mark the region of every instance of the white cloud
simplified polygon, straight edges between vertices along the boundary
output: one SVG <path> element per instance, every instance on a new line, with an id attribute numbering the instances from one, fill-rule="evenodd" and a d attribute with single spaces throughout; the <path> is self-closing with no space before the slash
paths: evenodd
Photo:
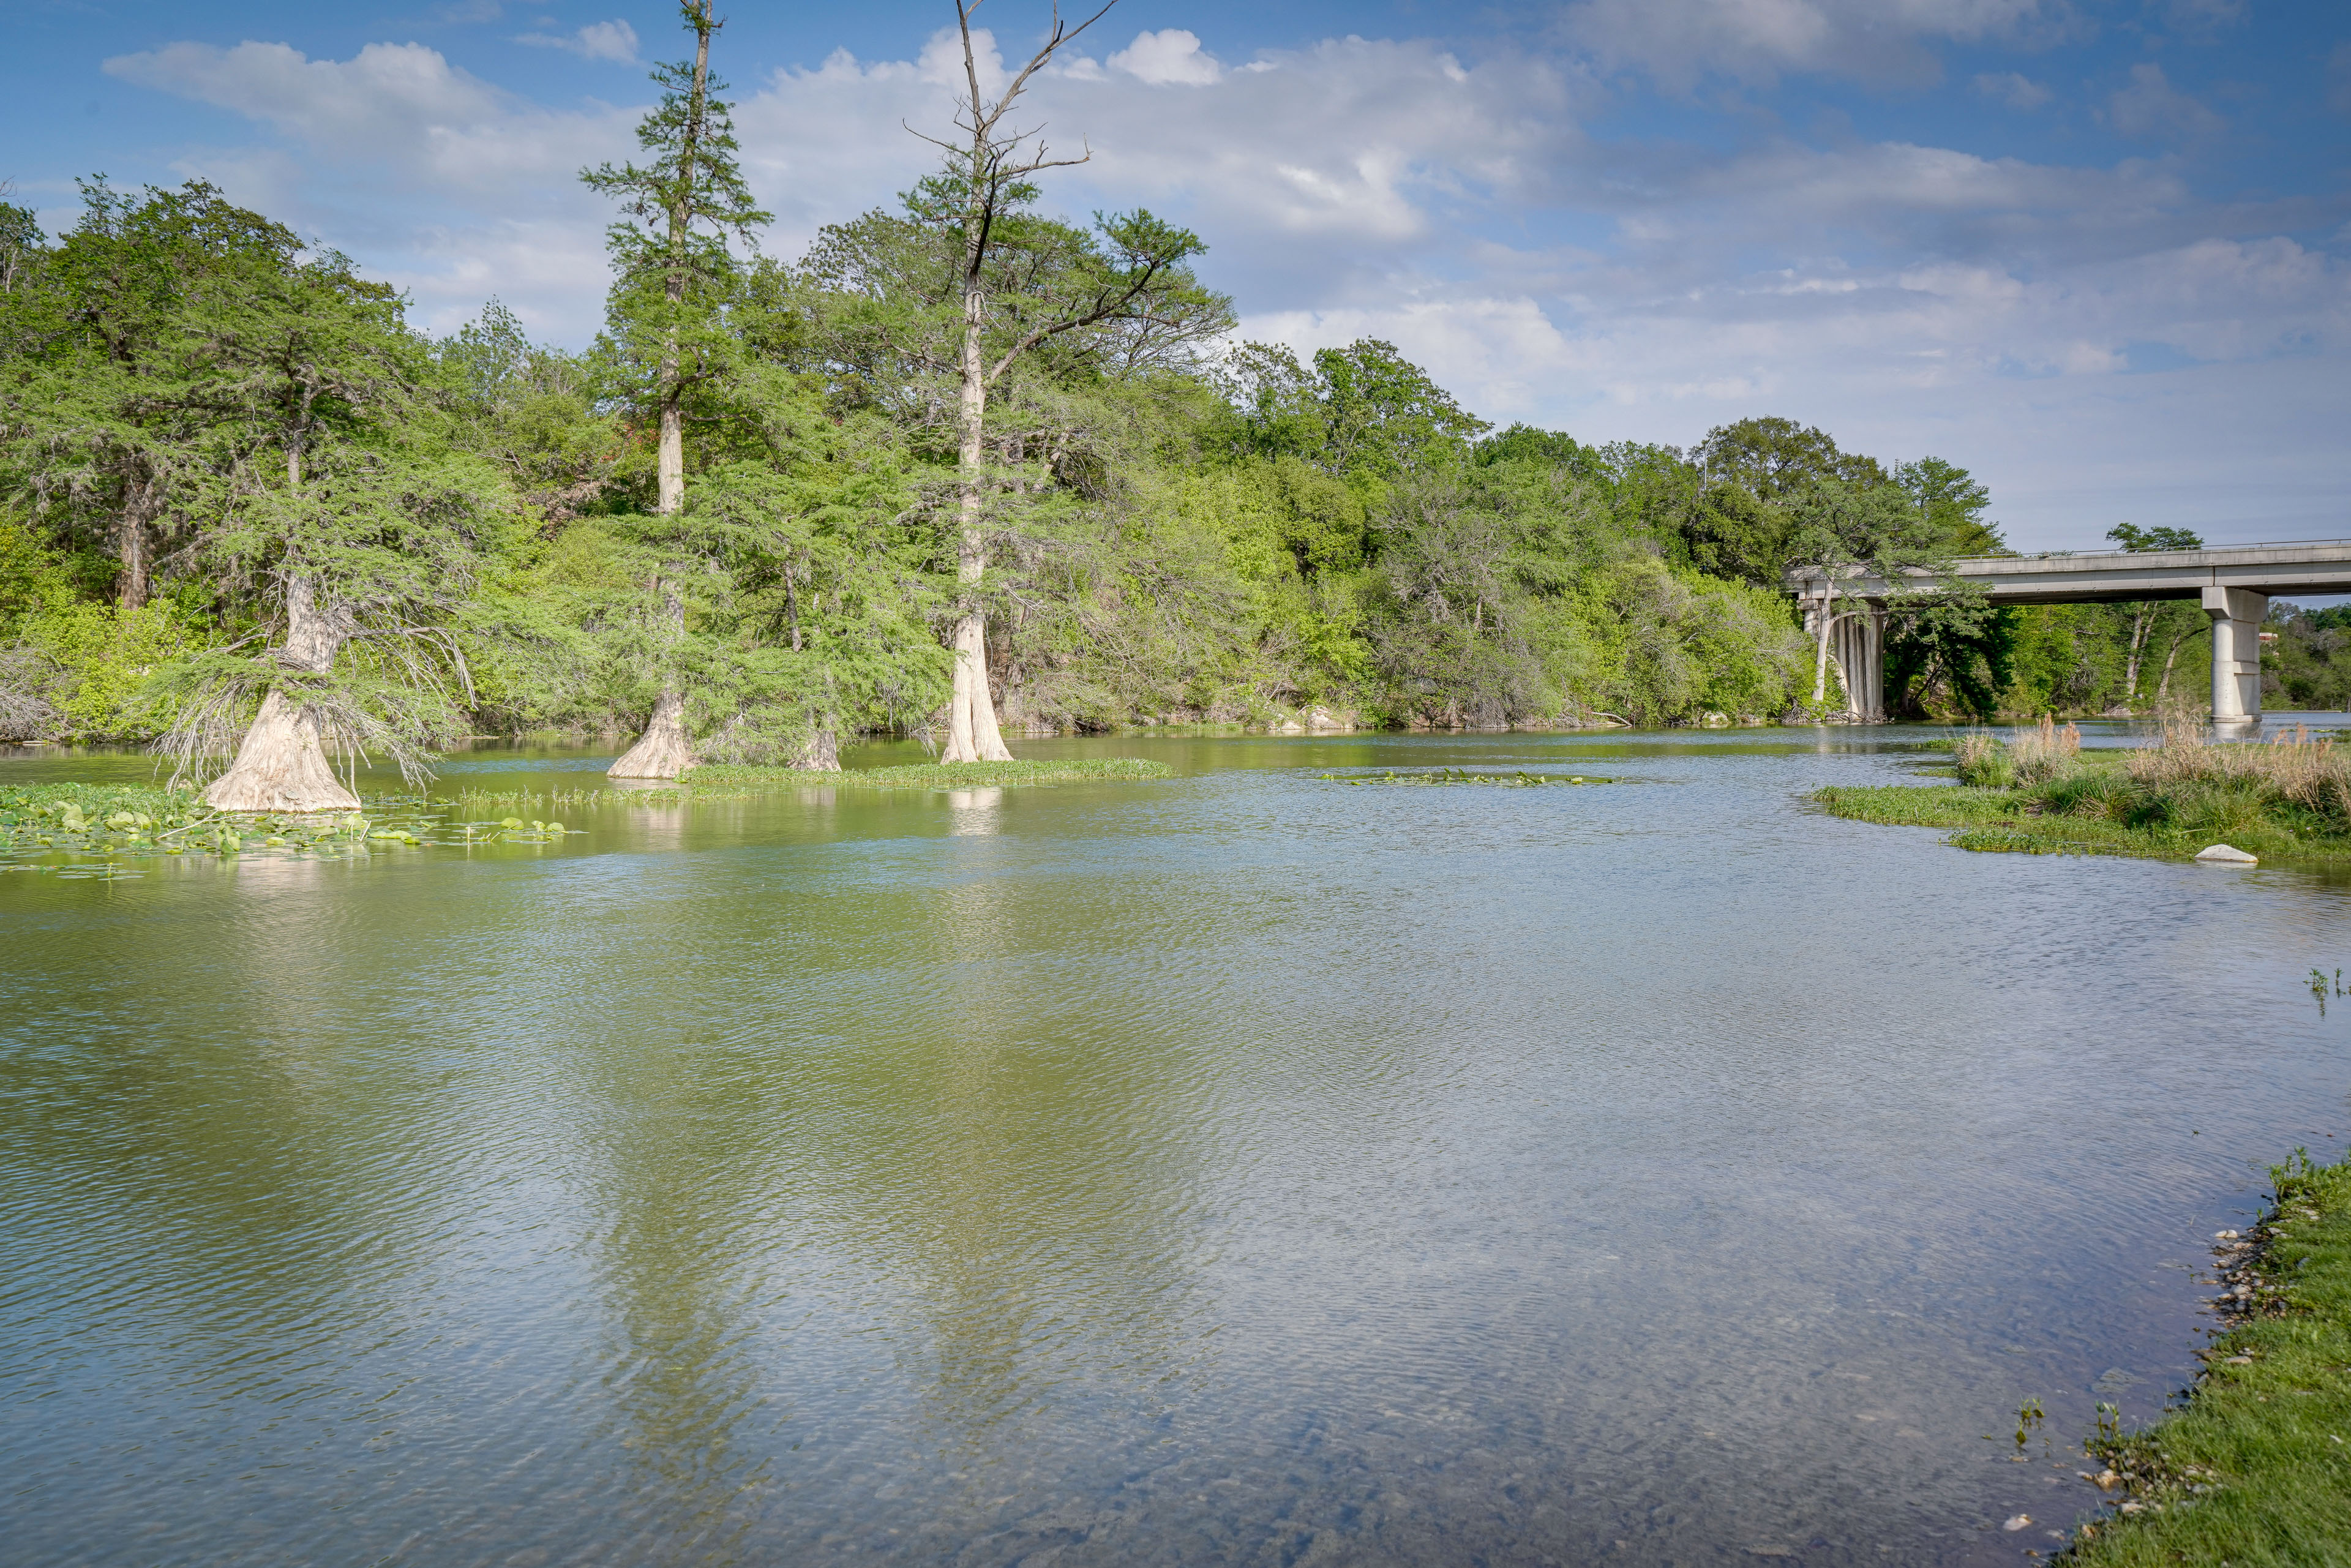
<path id="1" fill-rule="evenodd" d="M 2108 111 L 2111 123 L 2125 134 L 2141 138 L 2193 139 L 2215 134 L 2225 126 L 2221 117 L 2190 96 L 2173 87 L 2160 65 L 2143 61 L 2132 67 L 2130 84 L 2111 94 Z"/>
<path id="2" fill-rule="evenodd" d="M 1187 30 L 1170 28 L 1155 32 L 1141 32 L 1127 48 L 1110 55 L 1107 63 L 1112 68 L 1126 72 L 1147 84 L 1200 86 L 1216 82 L 1223 73 L 1217 62 L 1201 51 L 1198 37 Z"/>
<path id="3" fill-rule="evenodd" d="M 2244 20 L 2251 10 L 2247 0 L 2168 0 L 2165 9 L 2174 27 L 2191 35 L 2204 33 Z"/>
<path id="4" fill-rule="evenodd" d="M 2074 25 L 2064 0 L 1579 0 L 1564 15 L 1566 33 L 1612 68 L 1639 68 L 1667 87 L 1686 90 L 1708 71 L 1750 83 L 1769 83 L 1787 73 L 1816 72 L 1884 79 L 1934 79 L 1939 69 L 1925 44 L 1938 41 L 1967 42 L 2062 34 Z"/>
<path id="5" fill-rule="evenodd" d="M 1978 74 L 1973 79 L 1973 85 L 1978 92 L 1996 99 L 2011 109 L 2022 110 L 2035 110 L 2048 103 L 2053 95 L 2049 88 L 2015 72 Z"/>
<path id="6" fill-rule="evenodd" d="M 632 26 L 624 19 L 616 19 L 585 25 L 569 36 L 535 32 L 518 36 L 514 41 L 529 46 L 556 47 L 587 59 L 635 64 L 640 41 Z"/>

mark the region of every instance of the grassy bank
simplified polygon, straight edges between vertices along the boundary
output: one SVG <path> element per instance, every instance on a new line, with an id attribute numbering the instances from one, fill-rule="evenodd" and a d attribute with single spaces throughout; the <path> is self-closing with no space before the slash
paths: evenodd
<path id="1" fill-rule="evenodd" d="M 2102 1437 L 2088 1446 L 2105 1469 L 2098 1479 L 2116 1505 L 2106 1518 L 2082 1527 L 2064 1560 L 2097 1568 L 2181 1563 L 2252 1565 L 2351 1563 L 2351 1164 L 2314 1167 L 2299 1150 L 2294 1162 L 2272 1171 L 2278 1204 L 2260 1227 L 2221 1249 L 2223 1279 L 2241 1291 L 2232 1325 L 2206 1354 L 2207 1367 L 2183 1408 L 2142 1432 Z"/>
<path id="2" fill-rule="evenodd" d="M 1947 842 L 1972 851 L 2096 853 L 2186 859 L 2220 841 L 2271 861 L 2351 864 L 2351 748 L 2298 735 L 2266 743 L 2214 744 L 2195 728 L 2176 727 L 2156 747 L 2102 754 L 2083 754 L 2077 732 L 2043 723 L 2039 731 L 2021 731 L 2005 742 L 1980 735 L 1963 737 L 1955 750 L 1956 786 L 1830 787 L 1813 796 L 1831 814 L 1854 820 L 1952 830 Z"/>

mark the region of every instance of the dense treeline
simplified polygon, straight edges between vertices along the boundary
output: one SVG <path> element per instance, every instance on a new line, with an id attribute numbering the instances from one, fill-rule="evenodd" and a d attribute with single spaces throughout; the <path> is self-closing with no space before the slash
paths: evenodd
<path id="1" fill-rule="evenodd" d="M 1778 583 L 1798 561 L 1932 560 L 2001 548 L 1982 486 L 1939 459 L 1885 466 L 1792 421 L 1757 417 L 1717 429 L 1691 451 L 1488 425 L 1383 341 L 1314 352 L 1228 341 L 1233 311 L 1190 271 L 1201 242 L 1141 211 L 1081 227 L 1040 215 L 1029 171 L 981 131 L 898 204 L 844 220 L 789 262 L 758 255 L 705 28 L 641 134 L 648 162 L 588 176 L 621 202 L 608 330 L 584 353 L 534 341 L 496 303 L 453 338 L 416 332 L 394 293 L 202 183 L 134 193 L 89 182 L 79 223 L 51 240 L 24 209 L 0 205 L 0 717 L 8 736 L 158 741 L 190 760 L 225 759 L 259 715 L 298 743 L 423 761 L 461 736 L 554 727 L 667 737 L 699 758 L 826 766 L 845 734 L 1031 733 L 1144 723 L 1281 722 L 1321 709 L 1362 724 L 1448 727 L 1671 722 L 1825 708 L 1837 695 Z M 1998 612 L 1942 593 L 1902 612 L 1888 666 L 1903 712 L 2076 711 L 2199 688 L 2192 605 Z M 2307 664 L 2325 667 L 2339 630 L 2311 623 Z"/>

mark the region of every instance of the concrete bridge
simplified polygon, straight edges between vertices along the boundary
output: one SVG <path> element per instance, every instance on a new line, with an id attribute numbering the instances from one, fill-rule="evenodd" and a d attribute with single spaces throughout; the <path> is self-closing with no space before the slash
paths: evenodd
<path id="1" fill-rule="evenodd" d="M 2212 621 L 2212 716 L 2217 724 L 2258 722 L 2261 710 L 2259 632 L 2272 596 L 2351 593 L 2351 540 L 2323 540 L 2144 552 L 2109 551 L 1967 559 L 1954 563 L 1954 576 L 1982 586 L 1994 603 L 2015 604 L 2197 600 Z M 1838 576 L 1832 601 L 1820 568 L 1791 570 L 1785 581 L 1804 611 L 1806 631 L 1817 637 L 1823 610 L 1833 611 L 1830 645 L 1848 696 L 1848 712 L 1858 722 L 1884 722 L 1884 646 L 1888 596 L 1935 586 L 1937 577 L 1919 571 L 1897 586 L 1859 570 Z"/>

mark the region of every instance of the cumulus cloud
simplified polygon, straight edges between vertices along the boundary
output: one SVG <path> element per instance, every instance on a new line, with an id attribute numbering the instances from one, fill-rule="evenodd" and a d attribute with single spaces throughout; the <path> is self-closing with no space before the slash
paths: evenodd
<path id="1" fill-rule="evenodd" d="M 2015 72 L 1978 74 L 1973 79 L 1973 86 L 1979 93 L 1995 99 L 2014 110 L 2032 110 L 2046 105 L 2053 95 L 2049 88 Z"/>
<path id="2" fill-rule="evenodd" d="M 1110 55 L 1107 63 L 1112 68 L 1128 73 L 1146 84 L 1199 86 L 1216 82 L 1223 73 L 1217 61 L 1202 52 L 1197 37 L 1187 30 L 1171 28 L 1155 32 L 1141 32 L 1127 48 Z"/>
<path id="3" fill-rule="evenodd" d="M 2109 99 L 2108 118 L 2116 129 L 2129 136 L 2153 139 L 2187 140 L 2208 137 L 2222 130 L 2226 122 L 2213 110 L 2172 85 L 2159 64 L 2143 61 L 2132 67 L 2129 85 L 2116 90 Z"/>
<path id="4" fill-rule="evenodd" d="M 527 45 L 559 48 L 588 59 L 626 64 L 636 63 L 639 38 L 627 20 L 616 19 L 585 25 L 570 34 L 559 35 L 534 32 L 518 36 L 514 41 Z"/>

